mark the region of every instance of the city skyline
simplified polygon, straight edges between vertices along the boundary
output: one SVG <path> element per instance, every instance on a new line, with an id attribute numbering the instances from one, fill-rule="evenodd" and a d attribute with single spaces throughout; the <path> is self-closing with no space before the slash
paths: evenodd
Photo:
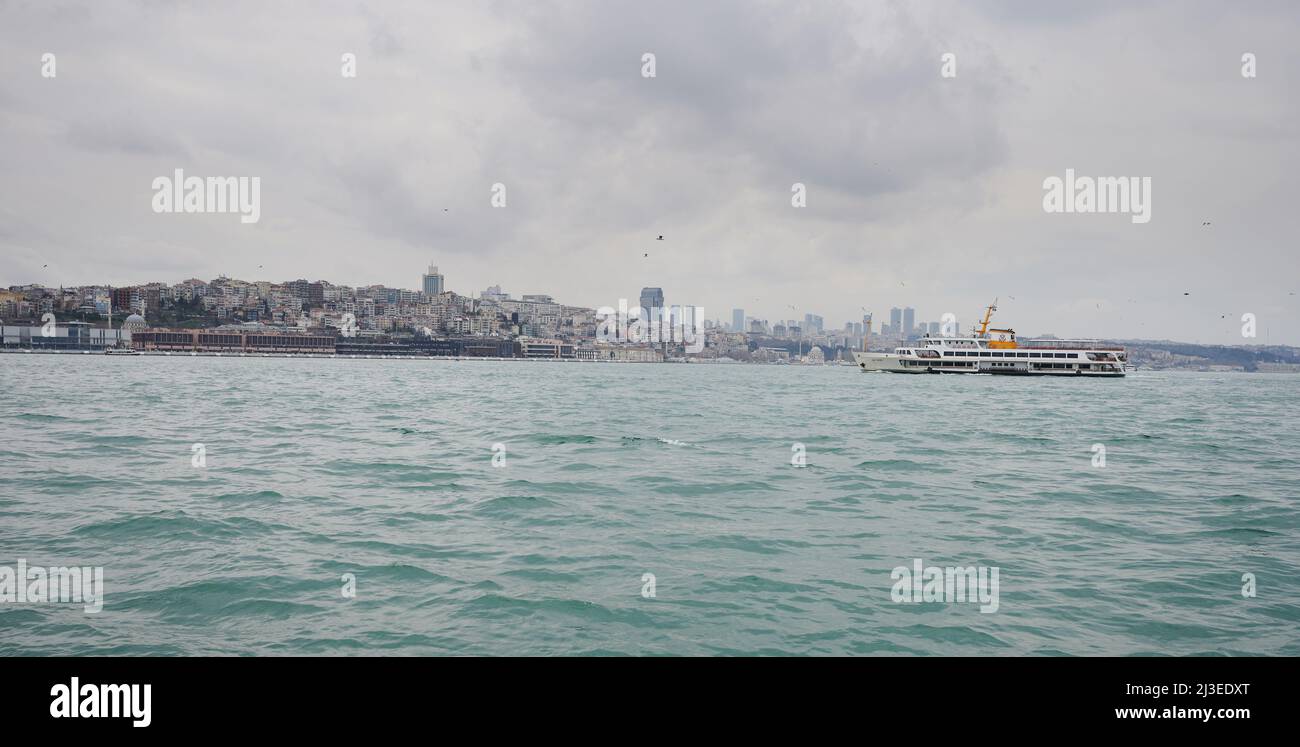
<path id="1" fill-rule="evenodd" d="M 1002 322 L 1031 334 L 1179 339 L 1223 344 L 1300 343 L 1295 216 L 1285 186 L 1300 163 L 1294 91 L 1300 63 L 1289 51 L 1298 17 L 1285 2 L 1232 7 L 1199 2 L 1099 3 L 1080 9 L 1017 3 L 872 6 L 827 2 L 800 18 L 725 1 L 709 11 L 684 3 L 646 7 L 580 2 L 560 19 L 488 6 L 453 9 L 332 10 L 333 19 L 310 41 L 294 33 L 307 19 L 298 8 L 246 5 L 236 14 L 185 7 L 68 14 L 37 6 L 1 10 L 7 84 L 0 101 L 5 183 L 0 189 L 0 284 L 132 284 L 163 276 L 315 276 L 402 287 L 431 254 L 470 291 L 494 285 L 542 288 L 577 305 L 599 308 L 650 282 L 721 317 L 730 308 L 775 321 L 789 304 L 841 322 L 904 304 L 967 321 L 997 297 Z M 188 175 L 261 178 L 259 221 L 249 224 L 232 215 L 157 214 L 151 207 L 153 181 L 181 169 Z M 1045 213 L 1043 184 L 1069 172 L 1151 179 L 1150 222 L 1134 223 L 1128 215 Z M 247 48 L 233 57 L 213 52 L 237 30 Z M 1257 315 L 1258 338 L 1241 338 L 1241 314 Z M 40 75 L 45 53 L 58 55 L 58 77 Z M 344 52 L 357 56 L 356 77 L 339 75 Z M 655 77 L 641 75 L 645 53 L 656 54 Z M 1246 52 L 1258 61 L 1258 75 L 1241 74 Z M 806 190 L 806 207 L 792 206 L 793 186 Z M 941 73 L 948 53 L 956 56 L 954 76 Z"/>
<path id="2" fill-rule="evenodd" d="M 776 330 L 798 331 L 801 337 L 861 338 L 864 330 L 877 340 L 905 340 L 942 334 L 942 321 L 923 319 L 912 306 L 889 308 L 889 320 L 866 326 L 873 312 L 864 313 L 861 321 L 849 319 L 842 324 L 826 324 L 823 316 L 807 312 L 803 320 L 755 316 L 740 308 L 732 308 L 729 316 L 720 310 L 710 313 L 702 307 L 667 298 L 660 287 L 643 287 L 639 296 L 623 297 L 631 308 L 653 309 L 658 308 L 671 315 L 678 309 L 688 310 L 689 319 L 694 319 L 701 310 L 705 312 L 700 321 L 726 330 L 750 333 L 751 323 L 762 323 L 765 331 L 760 334 L 782 337 Z M 227 281 L 254 286 L 267 286 L 292 289 L 298 286 L 297 292 L 304 293 L 307 287 L 323 284 L 332 288 L 371 291 L 378 289 L 429 296 L 448 292 L 462 299 L 476 301 L 553 304 L 565 308 L 597 312 L 601 307 L 557 301 L 551 293 L 512 293 L 497 283 L 478 291 L 468 290 L 461 291 L 445 286 L 446 276 L 440 273 L 438 265 L 430 263 L 415 287 L 377 283 L 364 285 L 335 282 L 325 278 L 271 281 L 258 278 L 250 279 L 221 275 L 206 282 L 194 276 L 170 283 L 158 280 L 120 285 L 101 283 L 47 285 L 31 283 L 0 286 L 0 294 L 17 289 L 39 286 L 51 291 L 79 288 L 110 288 L 115 299 L 122 292 L 157 286 L 176 288 L 196 281 L 205 284 Z M 1250 347 L 1265 345 L 1291 345 L 1261 335 L 1241 342 L 1213 343 L 1164 337 L 1119 336 L 1107 338 L 1097 337 L 1084 339 L 1147 340 Z M 955 315 L 953 336 L 971 336 L 985 313 L 982 309 L 968 319 Z M 1028 333 L 1021 329 L 1021 337 L 1047 336 L 1060 337 L 1054 330 L 1038 330 Z M 113 301 L 115 316 L 129 313 L 128 301 Z M 744 322 L 742 330 L 735 327 L 738 319 Z M 787 303 L 787 310 L 795 308 Z"/>

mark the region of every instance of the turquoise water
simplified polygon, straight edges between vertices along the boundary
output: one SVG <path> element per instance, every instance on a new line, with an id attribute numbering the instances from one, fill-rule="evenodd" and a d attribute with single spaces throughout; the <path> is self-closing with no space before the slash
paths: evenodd
<path id="1" fill-rule="evenodd" d="M 0 354 L 0 564 L 103 565 L 107 590 L 103 612 L 86 615 L 78 605 L 0 603 L 0 653 L 9 654 L 1206 654 L 1300 654 L 1300 376 L 1139 372 L 1118 381 L 976 376 L 870 376 L 848 367 L 123 357 Z M 999 609 L 985 615 L 973 604 L 894 603 L 890 570 L 918 558 L 928 565 L 997 566 L 1000 572 Z M 1256 574 L 1257 597 L 1242 598 L 1242 573 Z M 343 596 L 341 575 L 355 573 L 355 598 Z M 203 443 L 207 467 L 191 466 L 195 443 Z M 1106 446 L 1106 466 L 1094 468 L 1092 445 Z M 807 466 L 791 466 L 795 443 L 803 445 Z M 646 573 L 655 574 L 655 597 L 642 596 Z M 497 443 L 504 445 L 504 467 L 492 464 Z"/>

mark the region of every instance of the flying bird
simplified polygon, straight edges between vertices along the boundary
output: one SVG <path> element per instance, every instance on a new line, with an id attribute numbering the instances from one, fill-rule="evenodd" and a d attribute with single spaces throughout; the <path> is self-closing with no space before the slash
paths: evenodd
<path id="1" fill-rule="evenodd" d="M 659 235 L 656 239 L 660 241 L 664 240 L 664 236 L 663 235 Z"/>

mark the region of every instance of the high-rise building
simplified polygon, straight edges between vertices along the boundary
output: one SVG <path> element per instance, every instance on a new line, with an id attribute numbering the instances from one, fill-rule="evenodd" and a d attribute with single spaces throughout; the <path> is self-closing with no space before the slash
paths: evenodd
<path id="1" fill-rule="evenodd" d="M 936 337 L 940 335 L 941 331 L 941 326 L 940 322 L 929 322 L 928 325 L 928 334 L 932 337 Z"/>
<path id="2" fill-rule="evenodd" d="M 907 307 L 903 310 L 902 329 L 902 337 L 910 337 L 916 333 L 915 320 L 915 310 L 911 307 Z"/>
<path id="3" fill-rule="evenodd" d="M 823 332 L 824 322 L 823 317 L 806 312 L 804 320 L 803 328 L 809 335 Z"/>
<path id="4" fill-rule="evenodd" d="M 732 332 L 742 332 L 746 331 L 744 321 L 744 310 L 736 307 L 732 312 Z"/>
<path id="5" fill-rule="evenodd" d="M 427 273 L 422 276 L 422 290 L 425 296 L 430 297 L 438 295 L 444 292 L 445 288 L 445 281 L 444 276 L 439 273 L 437 266 L 430 265 Z"/>
<path id="6" fill-rule="evenodd" d="M 894 306 L 890 311 L 890 320 L 889 324 L 890 328 L 890 334 L 895 335 L 899 335 L 902 328 L 902 310 Z"/>
<path id="7" fill-rule="evenodd" d="M 640 299 L 640 308 L 642 309 L 643 319 L 650 321 L 657 321 L 662 319 L 664 306 L 664 295 L 661 288 L 654 287 L 646 287 L 641 290 Z"/>

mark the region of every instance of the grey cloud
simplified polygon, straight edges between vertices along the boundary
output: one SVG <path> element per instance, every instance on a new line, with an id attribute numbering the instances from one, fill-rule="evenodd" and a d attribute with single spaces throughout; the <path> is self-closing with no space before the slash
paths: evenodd
<path id="1" fill-rule="evenodd" d="M 264 275 L 413 286 L 425 263 L 437 260 L 455 290 L 470 294 L 491 283 L 597 306 L 657 284 L 674 300 L 704 304 L 715 317 L 738 305 L 761 317 L 782 318 L 791 303 L 840 323 L 867 308 L 913 305 L 926 320 L 950 309 L 965 318 L 994 295 L 1016 295 L 1019 326 L 1065 334 L 1121 335 L 1132 331 L 1126 317 L 1086 314 L 1072 299 L 1148 296 L 1132 313 L 1160 321 L 1167 336 L 1195 338 L 1204 326 L 1162 304 L 1172 285 L 1222 286 L 1223 303 L 1268 305 L 1300 267 L 1291 245 L 1298 228 L 1285 186 L 1300 164 L 1293 94 L 1300 66 L 1289 52 L 1300 16 L 1293 4 L 1115 3 L 717 2 L 97 4 L 85 7 L 6 4 L 0 12 L 0 168 L 22 177 L 0 182 L 5 245 L 0 282 L 137 282 L 174 271 L 178 276 Z M 1041 180 L 1070 166 L 1155 176 L 1154 222 L 1140 230 L 1118 216 L 1048 216 L 1041 211 Z M 155 216 L 148 208 L 150 177 L 180 167 L 197 174 L 249 174 L 263 177 L 263 223 L 250 227 L 192 216 Z M 27 251 L 79 270 L 78 278 L 38 277 Z M 1235 61 L 1247 47 L 1261 56 L 1261 78 L 1243 83 Z M 58 81 L 38 78 L 39 53 L 54 47 L 61 55 Z M 489 187 L 499 180 L 509 189 L 509 208 L 489 208 Z M 341 79 L 339 54 L 358 52 L 359 78 Z M 940 79 L 940 54 L 958 53 L 958 78 Z M 790 184 L 808 184 L 809 208 L 789 207 Z M 640 78 L 641 53 L 657 54 L 657 79 Z M 1192 231 L 1211 209 L 1216 233 Z"/>

